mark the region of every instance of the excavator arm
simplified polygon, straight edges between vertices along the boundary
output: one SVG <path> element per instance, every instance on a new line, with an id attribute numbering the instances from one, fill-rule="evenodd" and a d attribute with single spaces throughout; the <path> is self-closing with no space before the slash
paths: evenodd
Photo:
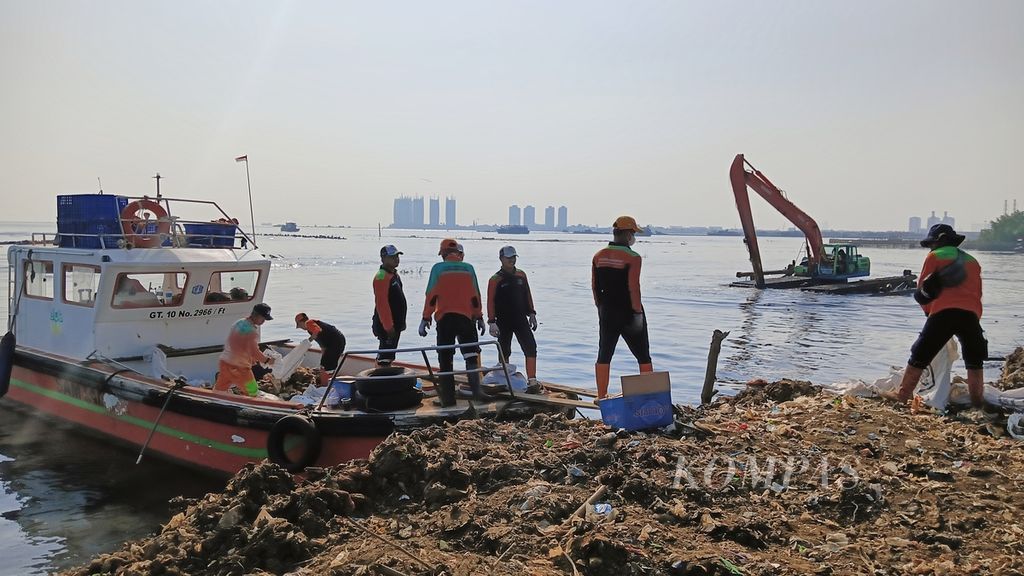
<path id="1" fill-rule="evenodd" d="M 786 198 L 780 189 L 746 160 L 742 154 L 738 154 L 733 161 L 730 171 L 730 178 L 744 233 L 744 240 L 747 246 L 753 268 L 755 284 L 759 287 L 764 287 L 763 272 L 747 188 L 754 190 L 785 217 L 804 233 L 808 246 L 808 265 L 811 270 L 815 270 L 824 257 L 824 243 L 819 227 L 815 221 Z M 745 166 L 750 168 L 749 172 Z"/>

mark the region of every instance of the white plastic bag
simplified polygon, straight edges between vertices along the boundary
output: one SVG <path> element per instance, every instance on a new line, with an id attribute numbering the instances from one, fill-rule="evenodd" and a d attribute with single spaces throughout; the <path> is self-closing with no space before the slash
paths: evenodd
<path id="1" fill-rule="evenodd" d="M 308 351 L 312 343 L 307 339 L 303 339 L 286 355 L 282 358 L 276 359 L 272 367 L 272 376 L 275 381 L 280 381 L 288 378 L 298 367 L 307 351 Z"/>

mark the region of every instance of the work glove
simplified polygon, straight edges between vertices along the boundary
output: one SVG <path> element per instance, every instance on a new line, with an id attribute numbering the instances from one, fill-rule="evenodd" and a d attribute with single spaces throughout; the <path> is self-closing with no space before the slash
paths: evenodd
<path id="1" fill-rule="evenodd" d="M 486 333 L 486 329 L 484 321 L 482 317 L 476 319 L 476 321 L 479 332 L 481 336 L 485 334 Z"/>
<path id="2" fill-rule="evenodd" d="M 427 330 L 431 327 L 431 323 L 430 319 L 422 319 L 419 327 L 418 332 L 421 337 L 427 337 Z"/>
<path id="3" fill-rule="evenodd" d="M 488 324 L 490 337 L 497 338 L 500 336 L 500 331 L 495 321 Z"/>
<path id="4" fill-rule="evenodd" d="M 536 318 L 536 314 L 529 314 L 528 317 L 529 324 L 532 331 L 536 331 L 538 327 L 538 323 Z"/>
<path id="5" fill-rule="evenodd" d="M 629 325 L 629 329 L 633 334 L 638 333 L 642 331 L 644 324 L 644 313 L 634 313 L 631 321 Z"/>

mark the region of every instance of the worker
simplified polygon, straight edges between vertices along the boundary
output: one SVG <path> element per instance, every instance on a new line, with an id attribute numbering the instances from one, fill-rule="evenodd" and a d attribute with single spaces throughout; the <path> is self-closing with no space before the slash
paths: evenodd
<path id="1" fill-rule="evenodd" d="M 967 372 L 967 384 L 971 402 L 974 407 L 981 408 L 984 403 L 983 362 L 988 358 L 988 344 L 980 324 L 982 313 L 982 290 L 981 267 L 974 257 L 957 247 L 966 239 L 947 224 L 936 224 L 930 228 L 927 237 L 921 241 L 921 246 L 931 248 L 923 264 L 914 296 L 927 317 L 924 327 L 911 348 L 911 354 L 898 390 L 888 391 L 881 395 L 885 398 L 903 403 L 910 401 L 923 371 L 954 334 L 959 339 Z"/>
<path id="2" fill-rule="evenodd" d="M 214 387 L 214 391 L 242 393 L 255 397 L 260 392 L 251 367 L 255 363 L 273 364 L 273 358 L 267 356 L 259 349 L 260 327 L 267 321 L 272 319 L 270 306 L 261 302 L 255 305 L 248 317 L 240 319 L 233 324 L 219 359 L 219 369 Z"/>
<path id="3" fill-rule="evenodd" d="M 296 328 L 306 330 L 310 336 L 310 340 L 315 341 L 321 348 L 320 370 L 319 381 L 321 387 L 328 385 L 346 345 L 345 336 L 334 326 L 320 320 L 311 319 L 304 313 L 300 312 L 295 317 Z"/>
<path id="4" fill-rule="evenodd" d="M 537 377 L 537 345 L 533 333 L 538 326 L 532 295 L 527 276 L 524 272 L 516 267 L 517 253 L 513 246 L 504 246 L 499 251 L 500 269 L 489 279 L 487 293 L 488 326 L 490 335 L 498 339 L 502 355 L 506 362 L 511 354 L 511 342 L 514 334 L 525 356 L 528 383 L 527 392 L 539 392 L 540 387 Z"/>
<path id="5" fill-rule="evenodd" d="M 374 277 L 372 282 L 375 304 L 372 320 L 372 332 L 379 341 L 379 350 L 397 349 L 401 333 L 406 328 L 407 302 L 404 293 L 402 281 L 397 270 L 402 253 L 393 245 L 386 245 L 380 249 L 381 265 Z M 395 358 L 395 352 L 378 352 L 377 361 L 378 366 L 389 365 Z"/>
<path id="6" fill-rule="evenodd" d="M 835 274 L 845 274 L 847 271 L 848 257 L 845 249 L 839 249 L 836 259 L 836 265 Z"/>
<path id="7" fill-rule="evenodd" d="M 629 216 L 621 216 L 613 222 L 613 239 L 607 246 L 596 253 L 592 261 L 592 291 L 599 318 L 599 348 L 595 371 L 598 399 L 606 398 L 610 376 L 610 364 L 620 336 L 622 337 L 637 360 L 641 373 L 654 371 L 649 348 L 648 329 L 640 292 L 641 257 L 629 247 L 635 243 L 637 232 L 641 231 L 634 218 Z"/>
<path id="8" fill-rule="evenodd" d="M 437 346 L 453 345 L 457 341 L 461 344 L 472 344 L 478 342 L 477 333 L 473 326 L 475 322 L 481 336 L 485 330 L 482 312 L 481 299 L 476 275 L 473 266 L 463 261 L 464 253 L 462 245 L 453 239 L 445 239 L 441 241 L 439 253 L 443 260 L 432 267 L 426 290 L 424 307 L 418 333 L 425 338 L 434 318 L 437 323 Z M 448 375 L 439 377 L 437 405 L 444 407 L 456 405 L 454 376 Z M 480 367 L 480 346 L 461 347 L 467 371 L 476 370 Z M 453 372 L 454 349 L 438 350 L 440 372 Z M 479 372 L 471 372 L 467 376 L 474 399 L 481 400 Z"/>

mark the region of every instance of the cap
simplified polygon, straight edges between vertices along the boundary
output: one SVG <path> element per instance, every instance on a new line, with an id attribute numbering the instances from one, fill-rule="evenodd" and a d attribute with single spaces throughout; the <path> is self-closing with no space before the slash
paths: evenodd
<path id="1" fill-rule="evenodd" d="M 620 216 L 613 222 L 613 230 L 629 230 L 635 232 L 640 232 L 641 228 L 637 224 L 636 220 L 630 216 Z"/>
<path id="2" fill-rule="evenodd" d="M 514 247 L 510 245 L 502 247 L 499 251 L 499 257 L 507 257 L 505 258 L 517 257 L 517 253 Z"/>
<path id="3" fill-rule="evenodd" d="M 380 257 L 393 256 L 404 254 L 404 253 L 400 251 L 393 245 L 386 245 L 380 249 Z"/>
<path id="4" fill-rule="evenodd" d="M 952 226 L 945 224 L 935 224 L 929 229 L 927 237 L 920 241 L 920 246 L 925 247 L 950 246 L 958 246 L 965 240 L 965 236 L 956 233 Z"/>
<path id="5" fill-rule="evenodd" d="M 299 312 L 295 317 L 296 328 L 300 328 L 304 327 L 306 321 L 308 321 L 308 316 L 304 313 Z"/>
<path id="6" fill-rule="evenodd" d="M 447 238 L 441 241 L 439 252 L 438 254 L 442 256 L 447 253 L 453 251 L 461 253 L 464 252 L 463 246 L 454 239 Z"/>
<path id="7" fill-rule="evenodd" d="M 267 320 L 272 320 L 273 318 L 271 315 L 271 307 L 265 303 L 261 303 L 254 306 L 252 310 L 252 315 L 258 315 L 263 317 Z"/>

